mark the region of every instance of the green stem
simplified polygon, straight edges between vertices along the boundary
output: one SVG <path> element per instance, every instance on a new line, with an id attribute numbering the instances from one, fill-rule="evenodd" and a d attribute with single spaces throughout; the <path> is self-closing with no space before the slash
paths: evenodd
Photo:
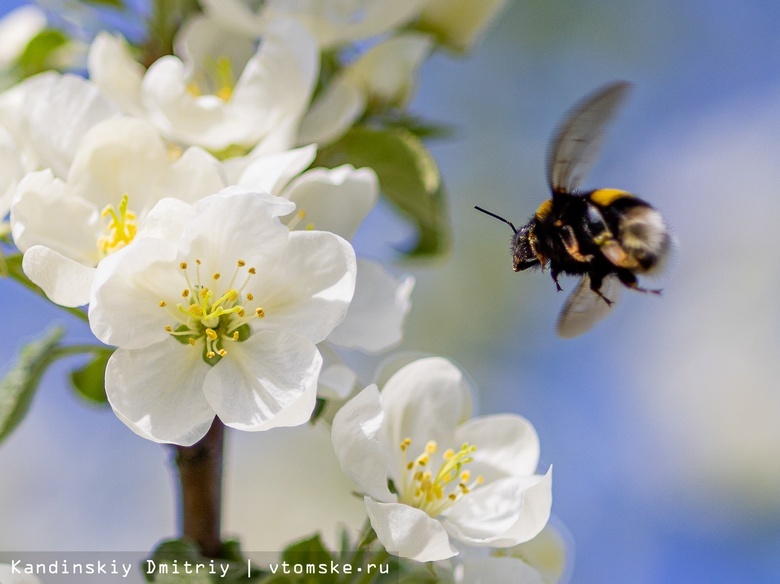
<path id="1" fill-rule="evenodd" d="M 42 297 L 47 298 L 43 290 L 27 278 L 24 274 L 22 268 L 22 254 L 15 254 L 5 258 L 8 277 L 12 278 L 25 287 Z M 87 314 L 82 310 L 77 308 L 58 306 L 60 308 L 86 322 L 88 322 Z"/>

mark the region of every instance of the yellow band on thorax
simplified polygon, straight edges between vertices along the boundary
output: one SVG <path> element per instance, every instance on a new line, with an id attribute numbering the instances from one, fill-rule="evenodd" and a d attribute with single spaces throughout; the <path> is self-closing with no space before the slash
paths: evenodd
<path id="1" fill-rule="evenodd" d="M 608 206 L 616 200 L 621 198 L 634 197 L 631 193 L 622 190 L 609 188 L 607 189 L 597 189 L 589 195 L 590 200 L 597 205 L 604 207 Z"/>
<path id="2" fill-rule="evenodd" d="M 535 215 L 537 220 L 542 221 L 549 215 L 552 209 L 553 202 L 550 198 L 539 205 L 536 211 Z"/>

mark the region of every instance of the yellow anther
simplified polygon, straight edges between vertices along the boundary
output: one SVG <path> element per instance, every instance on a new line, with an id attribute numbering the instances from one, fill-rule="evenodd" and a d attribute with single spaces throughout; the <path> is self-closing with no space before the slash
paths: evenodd
<path id="1" fill-rule="evenodd" d="M 206 336 L 211 340 L 213 341 L 217 339 L 218 337 L 217 333 L 212 329 L 208 327 L 205 331 Z"/>
<path id="2" fill-rule="evenodd" d="M 253 275 L 256 274 L 256 268 L 252 267 L 251 266 L 248 270 L 248 274 L 249 273 Z"/>
<path id="3" fill-rule="evenodd" d="M 221 276 L 221 274 L 220 273 L 216 273 L 211 277 L 215 280 L 218 280 Z"/>
<path id="4" fill-rule="evenodd" d="M 240 336 L 238 331 L 234 331 L 232 335 L 232 339 L 235 341 L 238 341 Z"/>
<path id="5" fill-rule="evenodd" d="M 179 267 L 181 268 L 179 269 L 186 270 L 188 266 L 189 265 L 185 262 L 181 262 Z"/>
<path id="6" fill-rule="evenodd" d="M 168 331 L 169 333 L 173 331 L 172 327 L 169 325 L 167 325 L 164 327 L 167 333 Z"/>
<path id="7" fill-rule="evenodd" d="M 197 341 L 193 338 L 189 338 L 188 341 L 188 342 L 191 346 L 195 346 L 196 342 Z"/>
<path id="8" fill-rule="evenodd" d="M 238 267 L 244 267 L 246 264 L 247 263 L 243 260 L 239 259 L 237 262 Z"/>
<path id="9" fill-rule="evenodd" d="M 262 308 L 258 307 L 257 309 L 256 307 L 255 313 L 258 318 L 264 318 L 265 314 L 264 310 Z"/>
<path id="10" fill-rule="evenodd" d="M 185 298 L 189 297 L 190 292 L 189 289 L 184 289 L 182 292 L 181 296 Z"/>
<path id="11" fill-rule="evenodd" d="M 158 306 L 163 308 L 167 306 L 167 303 L 163 300 L 159 302 Z"/>
<path id="12" fill-rule="evenodd" d="M 251 293 L 247 293 L 246 296 L 247 301 L 251 301 L 250 302 L 254 299 L 254 297 Z"/>
<path id="13" fill-rule="evenodd" d="M 425 453 L 432 454 L 436 452 L 438 447 L 436 442 L 434 441 L 429 441 L 426 445 L 425 449 Z"/>
<path id="14" fill-rule="evenodd" d="M 209 359 L 213 359 L 216 355 L 213 351 L 209 351 L 206 353 L 206 357 Z"/>
<path id="15" fill-rule="evenodd" d="M 227 355 L 227 351 L 223 348 L 224 349 L 220 349 L 218 352 L 221 357 L 225 357 Z"/>

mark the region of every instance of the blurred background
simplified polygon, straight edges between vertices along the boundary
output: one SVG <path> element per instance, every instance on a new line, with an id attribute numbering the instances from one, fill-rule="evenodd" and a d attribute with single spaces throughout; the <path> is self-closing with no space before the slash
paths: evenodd
<path id="1" fill-rule="evenodd" d="M 562 0 L 514 0 L 478 48 L 465 59 L 439 54 L 424 64 L 412 112 L 455 127 L 453 137 L 430 144 L 449 189 L 454 235 L 452 254 L 434 262 L 399 261 L 392 250 L 406 241 L 412 231 L 383 205 L 366 221 L 354 245 L 364 255 L 392 261 L 395 270 L 418 278 L 405 339 L 399 349 L 448 356 L 466 370 L 479 389 L 480 413 L 517 412 L 532 421 L 541 437 L 543 469 L 554 464 L 553 513 L 565 528 L 574 563 L 572 582 L 623 583 L 772 583 L 780 581 L 780 40 L 780 4 L 761 0 L 688 1 Z M 148 550 L 162 537 L 175 535 L 175 496 L 168 449 L 138 438 L 110 413 L 83 406 L 66 387 L 63 366 L 49 372 L 25 422 L 0 448 L 0 550 Z M 664 289 L 662 297 L 625 292 L 610 317 L 582 338 L 557 339 L 553 328 L 566 294 L 558 294 L 548 274 L 511 272 L 508 227 L 473 210 L 477 203 L 521 225 L 547 196 L 543 159 L 552 132 L 570 106 L 600 85 L 620 78 L 636 84 L 583 187 L 617 187 L 636 193 L 662 210 L 679 243 L 666 273 L 647 285 Z M 240 537 L 248 550 L 278 549 L 282 541 L 322 527 L 331 538 L 337 522 L 359 525 L 363 505 L 349 496 L 321 429 L 301 428 L 257 434 L 229 434 L 226 476 L 226 532 Z M 24 336 L 34 337 L 53 319 L 64 320 L 58 311 L 9 282 L 0 281 L 4 309 L 1 364 L 10 363 Z M 90 338 L 86 326 L 66 321 L 73 340 Z M 4 0 L 1 11 L 22 3 Z M 564 280 L 567 293 L 576 280 Z"/>

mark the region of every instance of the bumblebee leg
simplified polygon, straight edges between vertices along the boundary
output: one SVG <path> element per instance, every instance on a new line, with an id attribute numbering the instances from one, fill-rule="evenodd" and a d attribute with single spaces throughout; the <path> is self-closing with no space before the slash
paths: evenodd
<path id="1" fill-rule="evenodd" d="M 592 254 L 584 255 L 579 251 L 579 245 L 577 241 L 572 227 L 568 225 L 562 225 L 561 240 L 569 255 L 577 261 L 584 263 L 590 262 L 593 258 Z"/>
<path id="2" fill-rule="evenodd" d="M 558 278 L 560 272 L 558 270 L 553 267 L 551 267 L 551 275 L 554 282 L 556 286 L 557 291 L 559 292 L 563 291 L 563 290 L 559 283 Z"/>
<path id="3" fill-rule="evenodd" d="M 603 276 L 599 275 L 589 274 L 590 280 L 590 287 L 591 291 L 601 298 L 608 306 L 612 306 L 614 303 L 614 301 L 608 298 L 601 292 L 601 288 L 603 281 Z"/>
<path id="4" fill-rule="evenodd" d="M 650 289 L 641 287 L 638 285 L 638 281 L 635 275 L 629 271 L 619 271 L 618 276 L 622 284 L 627 287 L 638 292 L 646 293 L 650 293 L 658 295 L 662 293 L 662 289 Z"/>

